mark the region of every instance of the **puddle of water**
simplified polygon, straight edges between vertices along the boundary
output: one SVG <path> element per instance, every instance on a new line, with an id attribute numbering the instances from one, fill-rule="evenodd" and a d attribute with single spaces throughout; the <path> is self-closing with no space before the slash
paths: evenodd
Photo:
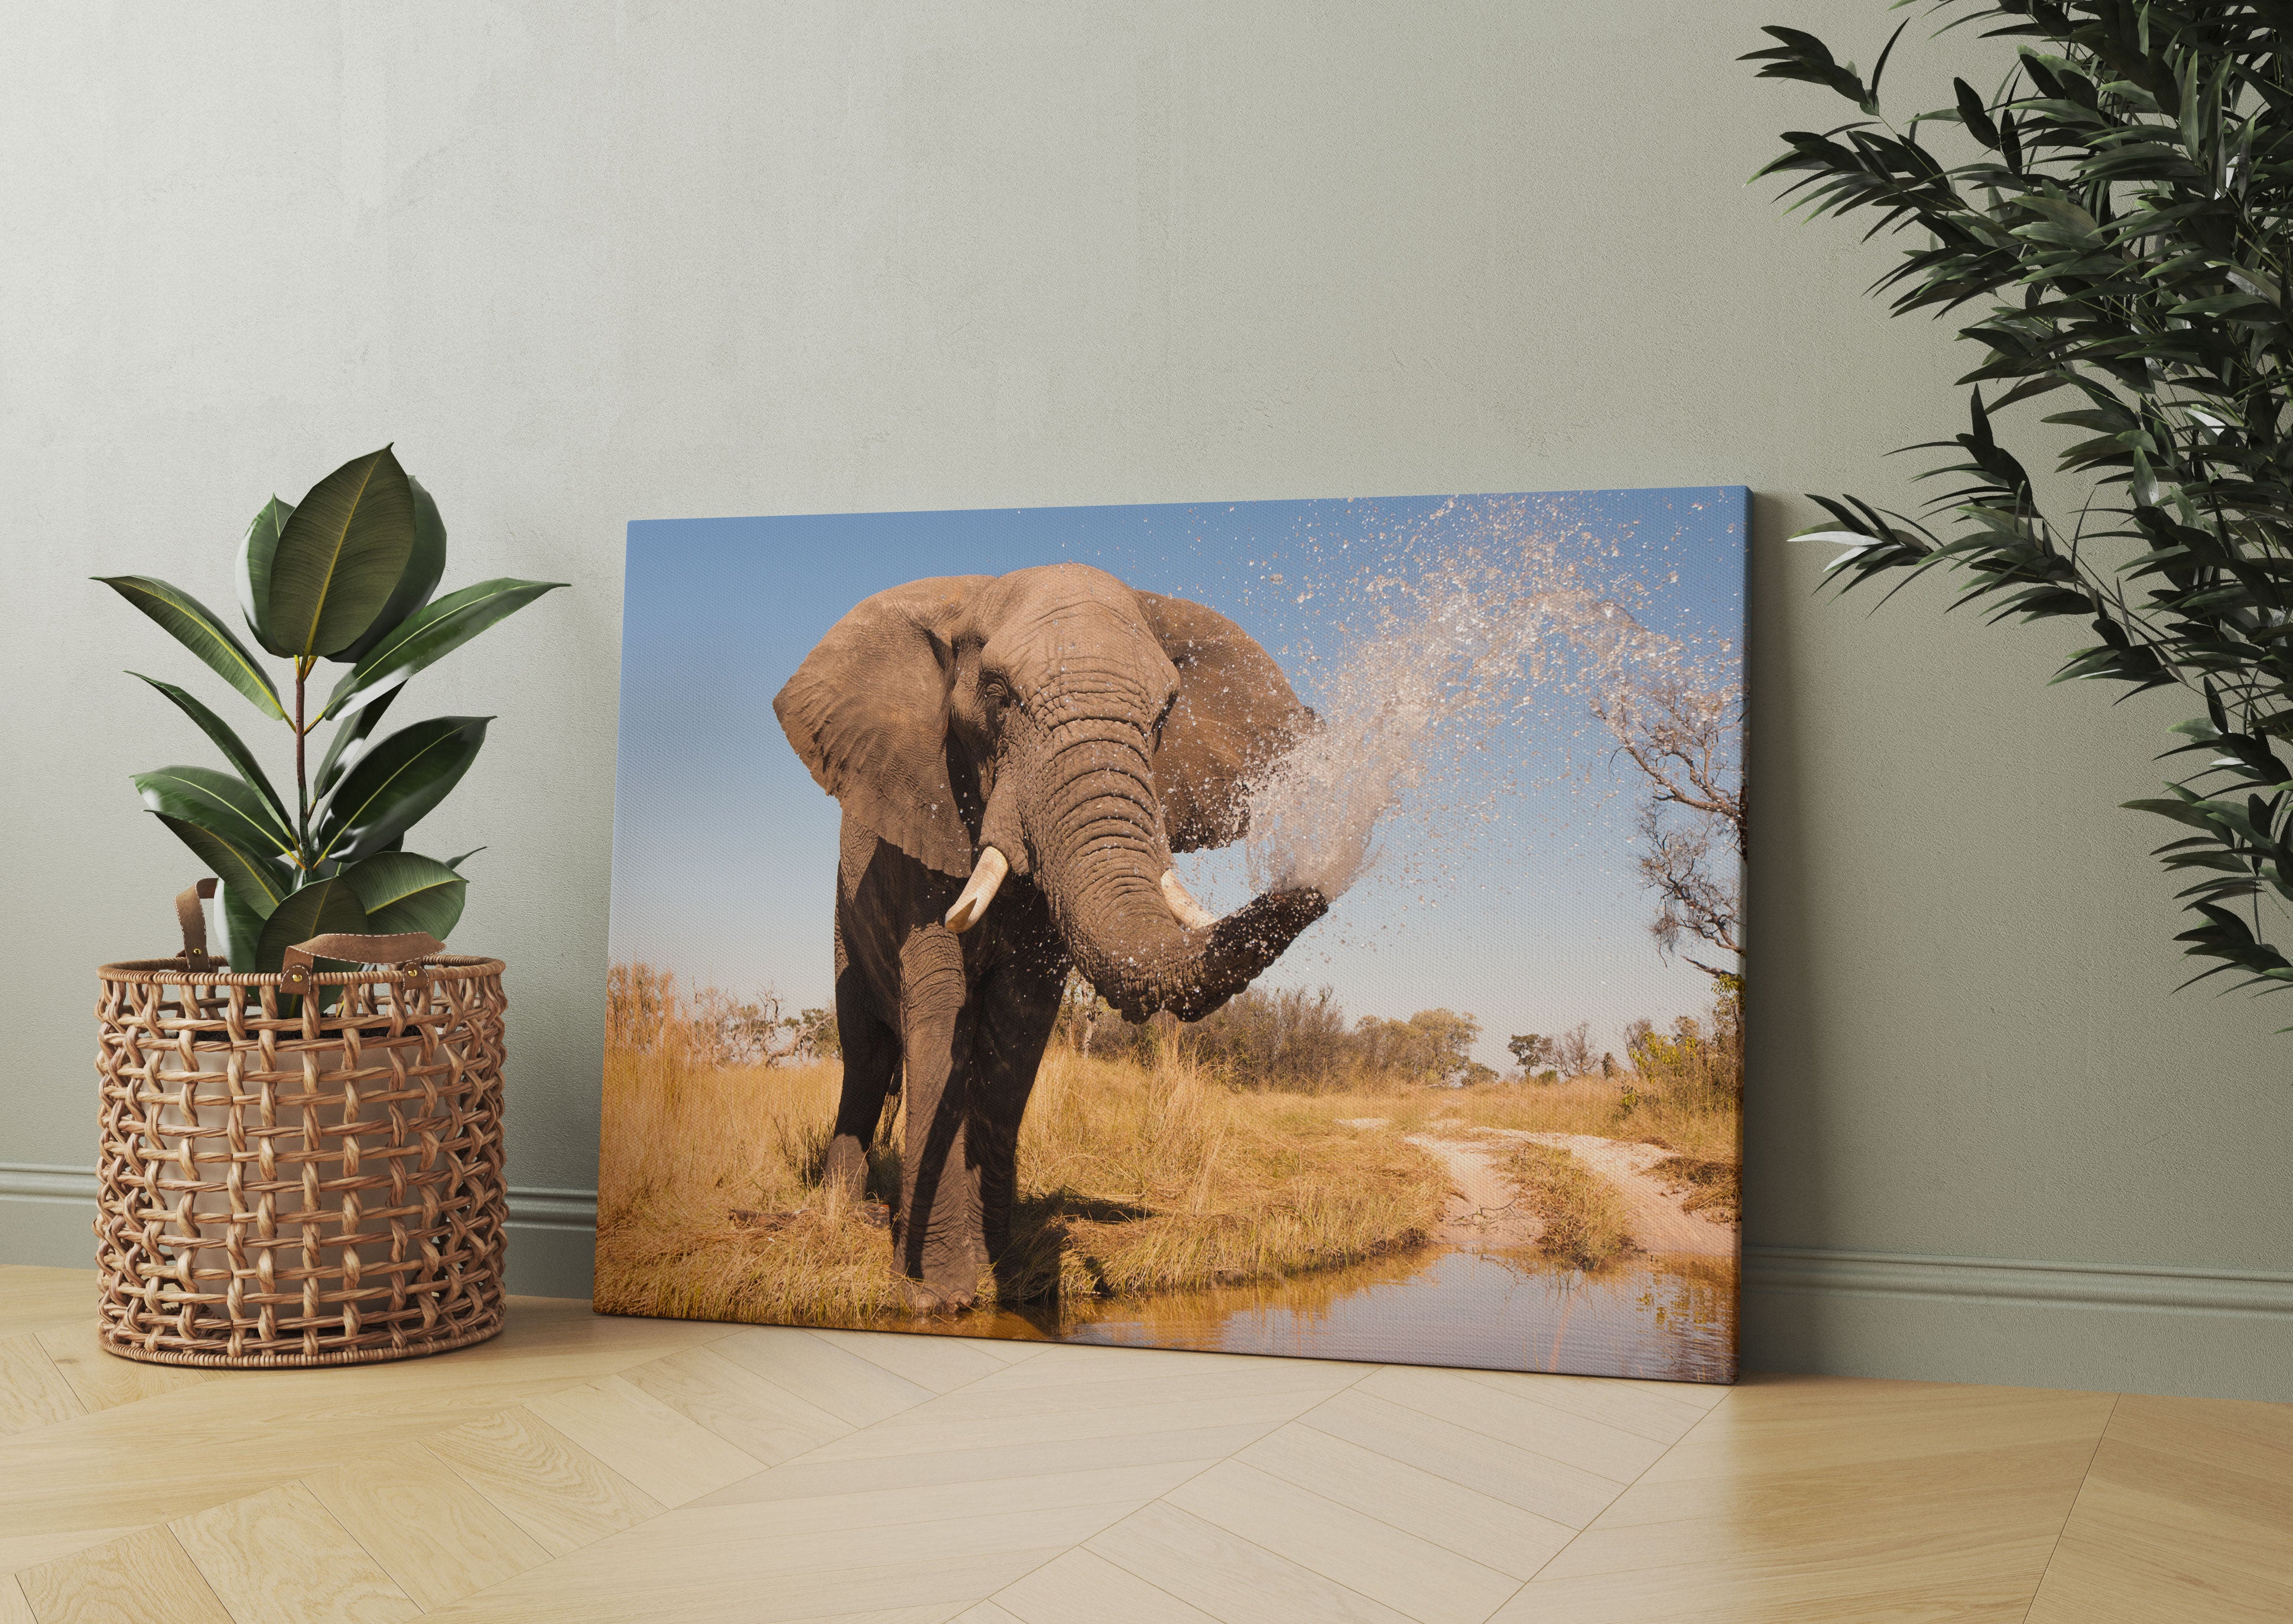
<path id="1" fill-rule="evenodd" d="M 1639 1257 L 1592 1275 L 1533 1255 L 1454 1251 L 1378 1262 L 1268 1284 L 1091 1302 L 1040 1312 L 1001 1310 L 928 1326 L 910 1322 L 883 1327 L 952 1335 L 1726 1384 L 1735 1379 L 1737 1271 L 1733 1260 L 1689 1256 Z"/>

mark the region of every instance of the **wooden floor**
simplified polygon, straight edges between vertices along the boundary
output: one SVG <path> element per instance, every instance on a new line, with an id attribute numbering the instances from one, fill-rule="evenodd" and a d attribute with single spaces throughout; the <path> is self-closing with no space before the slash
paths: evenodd
<path id="1" fill-rule="evenodd" d="M 490 1620 L 839 1620 L 842 1624 L 1100 1624 L 1709 1620 L 2281 1621 L 2293 1617 L 2293 1407 L 1843 1379 L 1754 1377 L 1735 1390 L 1225 1356 L 594 1318 L 582 1303 L 521 1299 L 504 1337 L 443 1358 L 347 1370 L 200 1374 L 126 1363 L 93 1347 L 91 1272 L 0 1266 L 0 1624 Z"/>

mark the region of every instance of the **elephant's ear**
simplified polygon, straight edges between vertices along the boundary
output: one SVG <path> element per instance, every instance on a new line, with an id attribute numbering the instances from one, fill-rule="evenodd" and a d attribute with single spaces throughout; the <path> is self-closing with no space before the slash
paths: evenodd
<path id="1" fill-rule="evenodd" d="M 1250 636 L 1225 616 L 1188 600 L 1138 591 L 1136 595 L 1146 620 L 1179 674 L 1180 686 L 1155 758 L 1156 785 L 1172 850 L 1184 851 L 1226 845 L 1247 832 L 1247 784 L 1284 751 L 1313 719 L 1275 662 Z"/>
<path id="2" fill-rule="evenodd" d="M 962 576 L 922 580 L 878 593 L 855 606 L 824 636 L 776 697 L 774 708 L 791 744 L 822 788 L 839 800 L 849 816 L 932 869 L 958 877 L 969 873 L 973 847 L 951 784 L 947 731 L 954 629 L 972 593 L 993 578 Z"/>

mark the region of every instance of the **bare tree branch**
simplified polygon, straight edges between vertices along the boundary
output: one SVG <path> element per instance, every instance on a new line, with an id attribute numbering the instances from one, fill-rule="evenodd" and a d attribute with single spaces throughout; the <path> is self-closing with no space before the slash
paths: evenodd
<path id="1" fill-rule="evenodd" d="M 1678 670 L 1660 670 L 1636 681 L 1620 682 L 1599 694 L 1591 708 L 1649 784 L 1636 827 L 1645 850 L 1636 861 L 1642 882 L 1659 897 L 1659 913 L 1649 927 L 1665 957 L 1672 956 L 1687 938 L 1741 955 L 1739 866 L 1746 850 L 1746 802 L 1739 752 L 1744 696 L 1739 684 L 1701 686 Z M 1687 962 L 1717 978 L 1735 974 L 1689 957 Z"/>

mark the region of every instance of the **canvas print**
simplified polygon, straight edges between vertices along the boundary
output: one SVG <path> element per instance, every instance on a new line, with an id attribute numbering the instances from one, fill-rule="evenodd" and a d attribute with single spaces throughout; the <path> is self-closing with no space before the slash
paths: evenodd
<path id="1" fill-rule="evenodd" d="M 1734 1378 L 1742 1073 L 1743 597 L 1746 491 L 1715 488 L 636 522 L 628 539 L 595 1302 L 607 1312 L 1705 1381 Z"/>

